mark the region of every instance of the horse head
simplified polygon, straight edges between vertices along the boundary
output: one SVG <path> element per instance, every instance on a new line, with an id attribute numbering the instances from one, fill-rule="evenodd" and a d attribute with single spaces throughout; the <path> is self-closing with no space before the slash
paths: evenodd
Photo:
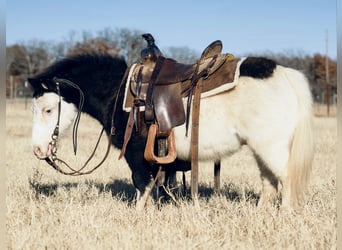
<path id="1" fill-rule="evenodd" d="M 56 137 L 56 128 L 57 126 L 60 137 L 74 123 L 73 135 L 74 151 L 76 154 L 77 129 L 80 113 L 84 112 L 96 119 L 109 131 L 108 123 L 110 110 L 113 104 L 113 99 L 119 89 L 120 83 L 127 67 L 125 60 L 121 58 L 116 58 L 109 55 L 91 55 L 85 54 L 66 58 L 56 62 L 28 80 L 34 91 L 33 96 L 33 117 L 32 140 L 32 148 L 34 153 L 38 158 L 43 159 L 51 156 L 53 143 L 57 140 L 51 137 Z"/>
<path id="2" fill-rule="evenodd" d="M 56 82 L 52 79 L 42 79 L 38 77 L 36 78 L 29 78 L 28 81 L 34 89 L 33 100 L 33 116 L 32 137 L 31 144 L 33 152 L 40 160 L 50 156 L 52 153 L 52 147 L 53 135 L 58 123 L 58 130 L 60 135 L 63 135 L 66 130 L 73 124 L 77 113 L 77 107 L 72 102 L 67 102 L 57 89 Z"/>

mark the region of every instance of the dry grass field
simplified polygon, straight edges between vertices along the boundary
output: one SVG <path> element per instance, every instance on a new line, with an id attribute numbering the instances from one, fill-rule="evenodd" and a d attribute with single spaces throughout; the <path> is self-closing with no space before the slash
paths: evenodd
<path id="1" fill-rule="evenodd" d="M 195 208 L 188 199 L 178 198 L 178 205 L 166 204 L 159 208 L 154 202 L 150 201 L 144 211 L 137 212 L 134 205 L 135 191 L 130 176 L 130 171 L 124 160 L 117 161 L 118 152 L 113 149 L 109 158 L 100 168 L 90 175 L 78 177 L 70 177 L 59 174 L 44 162 L 35 158 L 30 149 L 31 123 L 32 116 L 30 104 L 7 102 L 6 111 L 7 136 L 6 140 L 7 210 L 7 235 L 8 249 L 336 249 L 336 137 L 337 133 L 336 118 L 315 117 L 316 150 L 311 180 L 302 213 L 296 214 L 270 207 L 266 209 L 257 209 L 256 203 L 261 190 L 261 183 L 256 164 L 248 147 L 243 147 L 241 151 L 222 162 L 221 179 L 221 195 L 212 193 L 213 181 L 213 163 L 201 163 L 199 171 L 200 209 Z M 78 157 L 73 156 L 70 136 L 62 140 L 58 153 L 63 159 L 76 165 L 82 164 L 90 153 L 100 131 L 99 123 L 84 115 L 80 121 Z M 103 140 L 101 153 L 107 144 Z M 187 173 L 187 181 L 190 182 L 190 173 Z M 180 184 L 181 172 L 178 177 Z"/>

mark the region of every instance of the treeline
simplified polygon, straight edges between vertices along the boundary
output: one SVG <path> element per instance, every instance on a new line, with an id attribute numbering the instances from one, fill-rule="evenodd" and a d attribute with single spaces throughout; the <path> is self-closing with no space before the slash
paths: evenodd
<path id="1" fill-rule="evenodd" d="M 127 28 L 117 29 L 106 28 L 95 33 L 85 31 L 79 32 L 71 31 L 63 41 L 59 42 L 32 40 L 6 47 L 6 72 L 7 76 L 6 91 L 6 96 L 12 98 L 30 95 L 31 91 L 25 84 L 27 77 L 34 75 L 52 63 L 63 58 L 78 54 L 91 53 L 104 53 L 116 56 L 124 57 L 129 65 L 139 60 L 140 52 L 146 45 L 145 41 L 141 38 L 142 31 L 126 29 Z M 289 51 L 285 53 L 277 53 L 267 52 L 259 54 L 240 55 L 243 56 L 264 56 L 276 60 L 279 64 L 301 70 L 308 77 L 315 100 L 319 102 L 324 102 L 327 78 L 326 73 L 326 57 L 320 54 L 310 55 L 300 52 Z M 182 47 L 176 47 L 160 48 L 165 56 L 173 58 L 184 63 L 190 63 L 195 62 L 199 57 L 202 51 L 196 51 L 186 46 Z M 331 95 L 333 96 L 336 91 L 336 61 L 328 58 L 329 77 L 328 81 L 332 88 Z M 234 51 L 225 51 L 230 53 L 234 54 Z"/>
<path id="2" fill-rule="evenodd" d="M 284 66 L 293 68 L 299 70 L 305 74 L 309 81 L 312 94 L 315 102 L 323 104 L 327 104 L 327 98 L 331 104 L 336 104 L 337 100 L 337 62 L 328 57 L 328 58 L 324 55 L 317 53 L 313 55 L 307 55 L 306 53 L 299 51 L 288 51 L 285 53 L 276 53 L 268 52 L 261 54 L 252 54 L 255 56 L 265 56 L 276 61 L 280 64 Z M 329 93 L 329 97 L 327 97 L 327 92 Z"/>

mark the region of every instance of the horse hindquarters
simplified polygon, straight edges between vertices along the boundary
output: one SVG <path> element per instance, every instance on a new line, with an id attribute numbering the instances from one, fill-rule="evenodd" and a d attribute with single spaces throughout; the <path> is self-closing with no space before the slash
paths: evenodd
<path id="1" fill-rule="evenodd" d="M 277 66 L 272 76 L 265 79 L 257 79 L 250 77 L 240 77 L 237 86 L 233 90 L 214 96 L 202 99 L 201 103 L 200 120 L 199 156 L 200 160 L 217 160 L 228 156 L 239 149 L 242 142 L 246 142 L 255 153 L 263 182 L 263 191 L 260 201 L 260 205 L 271 200 L 277 195 L 278 184 L 282 184 L 282 201 L 284 205 L 288 204 L 295 208 L 300 201 L 305 187 L 307 183 L 313 154 L 312 127 L 311 121 L 312 117 L 311 96 L 307 80 L 300 72 L 292 69 Z M 190 161 L 190 142 L 191 134 L 186 138 L 185 133 L 185 126 L 175 127 L 175 134 L 178 157 L 186 161 Z"/>
<path id="2" fill-rule="evenodd" d="M 286 206 L 289 205 L 296 208 L 301 198 L 308 179 L 307 176 L 310 171 L 313 144 L 311 134 L 311 97 L 307 82 L 304 76 L 298 71 L 278 66 L 271 78 L 263 80 L 257 80 L 249 78 L 242 78 L 239 90 L 241 95 L 245 95 L 243 99 L 247 101 L 240 103 L 239 113 L 240 115 L 238 129 L 242 137 L 244 137 L 255 153 L 263 183 L 263 190 L 260 200 L 261 206 L 275 197 L 279 181 L 282 186 L 282 204 Z"/>

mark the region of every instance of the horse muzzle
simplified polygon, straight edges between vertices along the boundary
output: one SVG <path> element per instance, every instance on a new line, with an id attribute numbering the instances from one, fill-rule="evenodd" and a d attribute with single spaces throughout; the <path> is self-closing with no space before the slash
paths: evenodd
<path id="1" fill-rule="evenodd" d="M 41 160 L 43 160 L 48 157 L 52 155 L 52 147 L 51 143 L 49 143 L 45 150 L 44 150 L 42 146 L 37 146 L 39 145 L 33 146 L 33 152 L 36 157 Z"/>

